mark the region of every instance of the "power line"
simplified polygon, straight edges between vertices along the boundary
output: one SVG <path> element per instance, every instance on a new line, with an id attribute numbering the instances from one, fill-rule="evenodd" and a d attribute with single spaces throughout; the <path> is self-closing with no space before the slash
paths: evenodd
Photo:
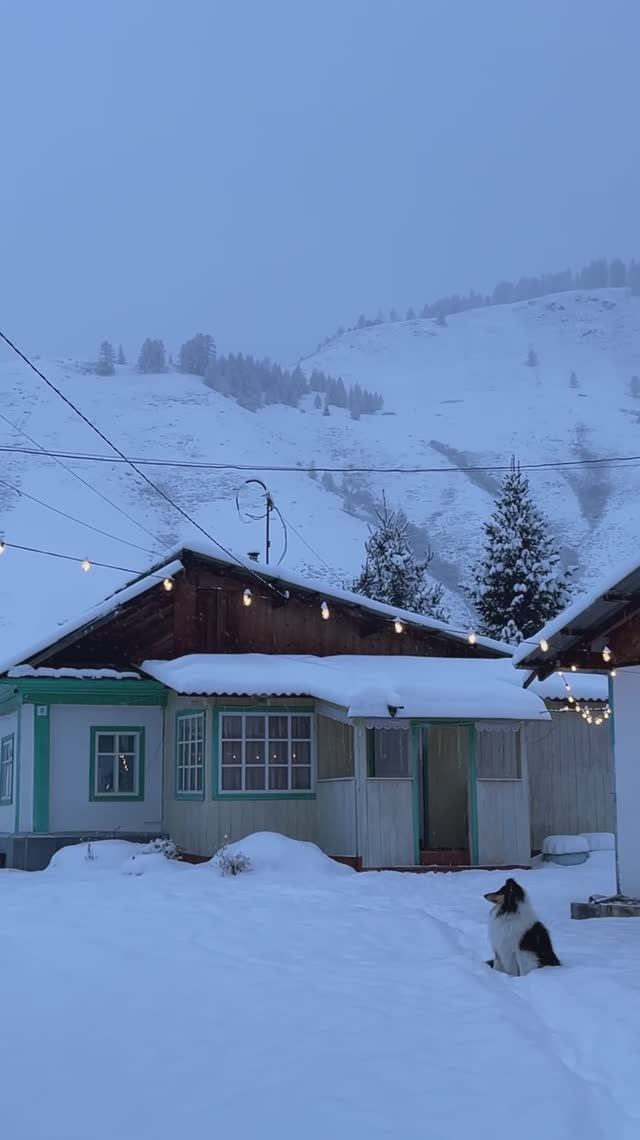
<path id="1" fill-rule="evenodd" d="M 134 569 L 100 561 L 91 560 L 68 554 L 2 540 L 2 551 L 13 549 L 77 563 L 82 569 L 85 564 L 87 570 L 95 567 L 104 568 L 133 575 L 137 577 L 141 576 L 155 578 L 161 581 L 169 580 L 166 575 L 158 574 L 154 572 Z"/>
<path id="2" fill-rule="evenodd" d="M 330 573 L 338 584 L 340 589 L 343 589 L 343 584 L 338 574 L 326 561 L 311 545 L 306 539 L 289 520 L 284 518 L 279 509 L 275 508 L 280 516 L 284 525 L 289 527 L 300 541 L 305 545 L 310 552 Z"/>
<path id="3" fill-rule="evenodd" d="M 239 566 L 246 569 L 242 561 L 215 538 L 185 510 L 168 495 L 144 472 L 139 470 L 134 461 L 126 457 L 120 448 L 110 440 L 106 434 L 99 428 L 14 344 L 4 332 L 0 329 L 0 337 L 23 362 L 94 432 L 122 461 L 126 463 L 159 495 L 178 512 L 187 521 Z M 249 571 L 264 586 L 279 594 L 279 590 L 266 580 L 255 570 Z"/>
<path id="4" fill-rule="evenodd" d="M 62 458 L 56 454 L 48 451 L 36 440 L 16 424 L 11 421 L 7 416 L 0 412 L 0 418 L 12 428 L 33 444 L 38 450 L 35 454 L 41 454 L 46 458 L 50 458 L 85 486 L 136 526 L 148 534 L 157 545 L 163 545 L 156 536 L 121 507 L 72 468 L 63 462 Z M 2 447 L 2 451 L 11 449 Z M 119 543 L 127 540 L 118 539 Z"/>
<path id="5" fill-rule="evenodd" d="M 5 486 L 20 496 L 26 498 L 51 511 L 69 520 L 119 543 L 125 544 L 146 554 L 154 554 L 154 552 L 139 545 L 114 535 L 102 529 L 84 521 L 26 492 L 5 480 L 0 479 L 0 485 Z"/>
<path id="6" fill-rule="evenodd" d="M 340 465 L 326 465 L 314 463 L 310 466 L 279 464 L 263 464 L 219 463 L 208 461 L 155 458 L 139 456 L 128 457 L 118 450 L 118 458 L 85 452 L 35 450 L 16 446 L 0 445 L 0 451 L 37 455 L 44 454 L 53 458 L 60 457 L 71 460 L 107 463 L 124 463 L 133 467 L 142 478 L 147 478 L 133 465 L 200 470 L 307 474 L 312 471 L 319 473 L 417 475 L 421 474 L 440 475 L 486 473 L 499 473 L 511 470 L 511 463 L 480 464 L 450 467 L 420 466 L 411 467 Z M 518 463 L 520 470 L 531 471 L 558 470 L 580 468 L 617 468 L 640 464 L 640 455 L 630 455 L 587 459 L 542 461 L 537 463 Z M 182 509 L 168 499 L 177 510 Z"/>

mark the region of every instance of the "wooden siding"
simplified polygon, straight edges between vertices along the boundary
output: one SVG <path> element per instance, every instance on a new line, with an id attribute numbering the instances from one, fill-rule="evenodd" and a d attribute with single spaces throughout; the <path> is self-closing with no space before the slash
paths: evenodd
<path id="1" fill-rule="evenodd" d="M 412 779 L 382 779 L 368 778 L 366 782 L 366 842 L 364 854 L 364 865 L 370 867 L 410 866 L 414 864 Z"/>
<path id="2" fill-rule="evenodd" d="M 529 772 L 531 807 L 531 845 L 534 850 L 539 850 L 545 837 L 552 834 L 575 834 L 586 831 L 615 831 L 615 821 L 613 759 L 609 725 L 588 726 L 578 714 L 552 711 L 552 722 L 527 725 L 525 730 Z"/>
<path id="3" fill-rule="evenodd" d="M 355 793 L 355 779 L 330 779 L 319 781 L 317 787 L 317 843 L 328 855 L 353 857 L 358 855 L 357 846 Z"/>
<path id="4" fill-rule="evenodd" d="M 340 779 L 354 776 L 354 763 L 353 730 L 352 726 L 323 716 L 319 714 L 316 719 L 317 731 L 317 767 L 319 780 L 329 780 Z"/>
<path id="5" fill-rule="evenodd" d="M 492 864 L 528 863 L 530 858 L 528 790 L 526 780 L 477 780 L 478 860 L 480 864 Z"/>
<path id="6" fill-rule="evenodd" d="M 175 578 L 173 591 L 165 592 L 162 582 L 75 633 L 28 659 L 30 664 L 57 667 L 101 667 L 128 668 L 151 658 L 171 658 L 190 653 L 266 653 L 327 655 L 340 654 L 365 654 L 471 657 L 500 657 L 499 652 L 471 646 L 464 640 L 408 624 L 400 636 L 394 630 L 392 619 L 355 604 L 329 597 L 331 616 L 326 622 L 319 611 L 322 595 L 311 589 L 291 587 L 287 601 L 255 579 L 247 570 L 222 565 L 187 552 L 182 557 L 184 568 Z M 243 591 L 249 586 L 253 593 L 253 605 L 243 606 Z"/>

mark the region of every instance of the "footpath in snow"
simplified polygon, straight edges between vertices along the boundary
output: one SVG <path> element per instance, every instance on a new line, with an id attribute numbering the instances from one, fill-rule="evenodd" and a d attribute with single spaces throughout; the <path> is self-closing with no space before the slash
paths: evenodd
<path id="1" fill-rule="evenodd" d="M 190 867 L 115 841 L 97 845 L 64 850 L 44 873 L 0 872 L 0 961 L 2 965 L 0 1135 L 24 1140 L 195 1140 L 220 1136 L 241 1140 L 375 1140 L 390 1138 L 544 1140 L 637 1140 L 640 1132 L 640 924 L 632 920 L 570 921 L 569 901 L 614 890 L 611 853 L 596 853 L 583 867 L 550 867 L 517 873 L 551 932 L 564 967 L 514 979 L 489 971 L 484 892 L 500 885 L 505 875 L 478 871 L 453 874 L 357 874 L 326 859 L 314 847 L 262 834 L 238 844 L 254 862 L 253 871 L 227 878 L 212 864 Z"/>

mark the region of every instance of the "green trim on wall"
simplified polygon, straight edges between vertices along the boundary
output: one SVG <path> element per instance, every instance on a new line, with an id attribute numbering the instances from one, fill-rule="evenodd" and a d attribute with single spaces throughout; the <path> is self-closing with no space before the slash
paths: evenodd
<path id="1" fill-rule="evenodd" d="M 33 832 L 47 833 L 49 829 L 50 781 L 50 710 L 48 706 L 43 704 L 46 709 L 46 713 L 38 716 L 38 707 L 34 711 L 34 746 L 33 769 Z"/>
<path id="2" fill-rule="evenodd" d="M 75 678 L 19 678 L 11 681 L 25 702 L 47 704 L 104 705 L 116 706 L 121 705 L 135 706 L 146 705 L 166 706 L 167 690 L 160 682 L 148 680 L 120 680 L 106 679 L 102 680 Z"/>
<path id="3" fill-rule="evenodd" d="M 316 791 L 302 792 L 221 792 L 219 786 L 219 748 L 220 716 L 238 714 L 261 715 L 312 715 L 315 733 L 315 706 L 292 706 L 224 706 L 212 708 L 212 799 L 220 801 L 272 801 L 277 800 L 300 801 L 316 799 Z M 317 765 L 317 756 L 312 763 L 312 779 L 316 779 Z"/>
<path id="4" fill-rule="evenodd" d="M 90 733 L 89 800 L 96 803 L 107 802 L 139 802 L 144 800 L 145 778 L 145 730 L 144 726 L 128 725 L 108 725 L 104 726 L 91 726 Z M 96 746 L 96 738 L 99 733 L 110 734 L 138 734 L 139 738 L 138 755 L 138 790 L 137 794 L 101 793 L 96 793 L 95 788 Z"/>
<path id="5" fill-rule="evenodd" d="M 16 778 L 16 746 L 15 731 L 5 735 L 0 738 L 0 764 L 2 759 L 2 750 L 4 745 L 7 741 L 11 741 L 12 746 L 11 759 L 11 797 L 0 797 L 0 805 L 5 806 L 9 806 L 13 803 Z"/>
<path id="6" fill-rule="evenodd" d="M 419 773 L 422 760 L 422 730 L 420 726 L 412 724 L 410 728 L 410 745 L 412 780 L 412 817 L 414 860 L 414 866 L 420 865 L 420 784 Z"/>
<path id="7" fill-rule="evenodd" d="M 205 784 L 207 764 L 206 759 L 207 718 L 206 713 L 206 707 L 196 708 L 183 708 L 176 711 L 174 722 L 174 755 L 173 759 L 174 781 L 174 799 L 180 801 L 203 801 L 205 797 Z M 201 792 L 180 792 L 177 785 L 178 777 L 178 721 L 185 716 L 202 716 L 204 721 L 203 750 L 203 786 Z"/>
<path id="8" fill-rule="evenodd" d="M 16 742 L 15 772 L 16 778 L 15 813 L 14 832 L 20 832 L 20 802 L 21 798 L 20 793 L 21 767 L 22 735 L 22 711 L 21 698 L 18 697 L 19 703 L 17 709 Z"/>

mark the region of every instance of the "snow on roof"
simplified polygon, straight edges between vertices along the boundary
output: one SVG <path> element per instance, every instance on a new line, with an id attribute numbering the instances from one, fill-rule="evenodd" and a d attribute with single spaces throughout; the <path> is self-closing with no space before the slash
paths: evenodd
<path id="1" fill-rule="evenodd" d="M 549 640 L 577 619 L 592 605 L 619 583 L 639 569 L 639 562 L 637 555 L 632 562 L 627 561 L 623 564 L 619 565 L 616 571 L 610 572 L 588 591 L 580 595 L 575 601 L 549 622 L 532 637 L 521 643 L 516 649 L 513 655 L 513 664 L 517 665 L 527 659 L 532 653 L 542 640 Z"/>
<path id="2" fill-rule="evenodd" d="M 175 691 L 187 695 L 244 696 L 308 696 L 346 708 L 350 717 L 390 717 L 390 708 L 396 708 L 399 718 L 415 718 L 547 720 L 549 716 L 540 697 L 522 685 L 522 680 L 508 659 L 485 659 L 347 655 L 326 657 L 254 654 L 194 654 L 170 660 L 150 660 L 143 663 L 143 671 Z"/>
<path id="3" fill-rule="evenodd" d="M 535 680 L 529 688 L 544 700 L 566 700 L 571 693 L 576 700 L 591 701 L 606 701 L 608 697 L 608 681 L 606 676 L 601 675 L 567 671 L 560 675 L 556 672 L 542 681 Z M 567 683 L 570 687 L 570 693 L 567 689 Z"/>
<path id="4" fill-rule="evenodd" d="M 27 658 L 34 656 L 93 622 L 116 610 L 121 606 L 159 584 L 159 575 L 147 573 L 144 577 L 137 579 L 115 593 L 110 595 L 97 605 L 69 622 L 60 624 L 45 637 L 21 651 L 20 655 L 0 663 L 0 675 L 4 674 L 18 666 Z M 182 563 L 175 559 L 163 565 L 163 577 L 171 577 L 183 569 Z"/>
<path id="5" fill-rule="evenodd" d="M 141 680 L 140 673 L 132 671 L 118 671 L 111 669 L 71 668 L 37 668 L 27 665 L 23 665 L 10 668 L 7 672 L 8 678 L 21 679 L 30 679 L 45 678 L 56 679 L 61 678 L 102 679 L 132 679 Z"/>
<path id="6" fill-rule="evenodd" d="M 215 544 L 189 538 L 188 543 L 183 542 L 167 553 L 166 560 L 179 559 L 185 551 L 237 569 L 241 568 L 268 581 L 317 593 L 329 600 L 339 601 L 375 612 L 392 620 L 397 617 L 409 624 L 442 633 L 461 642 L 468 643 L 468 631 L 457 629 L 444 622 L 412 611 L 399 609 L 373 600 L 348 590 L 333 586 L 324 580 L 311 578 L 291 570 L 271 567 L 240 556 L 235 559 L 229 558 Z M 513 647 L 505 643 L 478 635 L 475 642 L 479 646 L 495 650 L 507 656 L 512 656 Z M 165 566 L 164 560 L 150 568 L 150 572 L 157 572 Z"/>

